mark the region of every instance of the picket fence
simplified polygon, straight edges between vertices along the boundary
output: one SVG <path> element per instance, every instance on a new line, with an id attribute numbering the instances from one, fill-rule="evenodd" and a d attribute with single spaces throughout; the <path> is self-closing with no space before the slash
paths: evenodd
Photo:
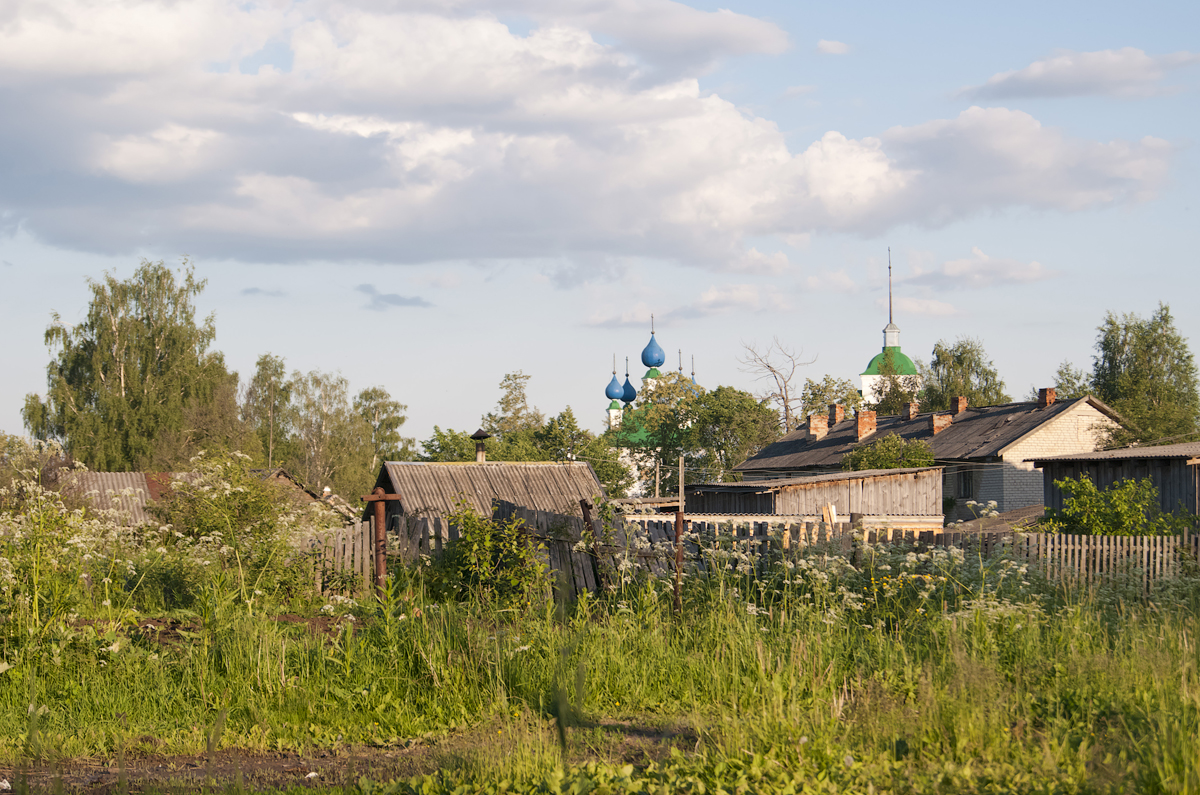
<path id="1" fill-rule="evenodd" d="M 316 589 L 320 593 L 330 590 L 342 590 L 347 576 L 357 579 L 359 592 L 365 594 L 370 591 L 374 573 L 373 550 L 373 524 L 369 520 L 345 527 L 318 531 L 292 539 L 292 545 L 311 566 Z"/>
<path id="2" fill-rule="evenodd" d="M 712 560 L 705 551 L 719 546 L 761 560 L 767 555 L 798 556 L 811 548 L 848 557 L 856 554 L 856 537 L 869 544 L 890 543 L 922 548 L 956 548 L 986 558 L 1001 553 L 1040 569 L 1047 577 L 1087 586 L 1118 575 L 1138 577 L 1147 591 L 1156 581 L 1180 575 L 1184 559 L 1200 560 L 1200 534 L 1188 531 L 1179 536 L 1136 537 L 1059 535 L 1005 532 L 860 531 L 847 523 L 804 522 L 790 523 L 739 521 L 685 520 L 685 540 L 682 553 L 685 569 L 705 570 Z M 493 517 L 497 520 L 520 518 L 543 550 L 542 559 L 554 575 L 556 592 L 567 599 L 611 585 L 632 568 L 648 570 L 654 576 L 668 576 L 675 569 L 674 520 L 662 514 L 628 515 L 609 528 L 595 515 L 587 526 L 582 516 L 533 510 L 498 501 Z M 321 531 L 294 539 L 293 546 L 311 563 L 317 590 L 344 586 L 347 575 L 361 582 L 361 593 L 369 592 L 373 576 L 372 525 L 369 521 L 344 528 Z M 392 539 L 391 547 L 403 550 L 412 539 Z"/>

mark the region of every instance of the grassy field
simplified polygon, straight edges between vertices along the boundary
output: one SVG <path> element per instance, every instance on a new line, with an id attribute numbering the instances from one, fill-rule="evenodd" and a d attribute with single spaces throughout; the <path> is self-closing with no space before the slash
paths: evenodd
<path id="1" fill-rule="evenodd" d="M 613 592 L 569 605 L 471 595 L 457 602 L 434 590 L 425 567 L 395 571 L 387 600 L 319 597 L 296 590 L 260 556 L 257 570 L 236 554 L 189 574 L 161 538 L 116 540 L 117 529 L 90 525 L 91 541 L 77 541 L 87 519 L 46 497 L 4 514 L 6 620 L 0 650 L 0 760 L 13 770 L 66 768 L 84 759 L 110 766 L 142 760 L 223 757 L 321 760 L 326 771 L 345 759 L 409 759 L 384 778 L 365 765 L 349 788 L 367 793 L 514 792 L 1200 792 L 1200 684 L 1196 636 L 1200 586 L 1190 575 L 1167 583 L 1148 598 L 1121 583 L 1085 592 L 1046 582 L 1003 557 L 981 561 L 950 552 L 860 546 L 856 564 L 817 552 L 760 568 L 725 551 L 721 573 L 685 578 L 683 613 L 673 613 L 669 583 L 634 576 Z M 188 579 L 189 604 L 171 606 L 167 584 Z M 297 785 L 349 784 L 324 772 Z"/>

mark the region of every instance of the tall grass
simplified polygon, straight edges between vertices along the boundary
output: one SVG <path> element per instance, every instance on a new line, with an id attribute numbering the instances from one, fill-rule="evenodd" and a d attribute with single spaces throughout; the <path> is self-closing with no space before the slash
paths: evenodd
<path id="1" fill-rule="evenodd" d="M 499 613 L 485 604 L 425 604 L 418 588 L 393 596 L 372 618 L 344 622 L 334 638 L 319 637 L 232 609 L 177 644 L 162 644 L 144 634 L 108 636 L 59 626 L 38 643 L 4 648 L 8 668 L 0 677 L 0 755 L 11 761 L 36 749 L 44 756 L 113 756 L 119 751 L 202 751 L 222 715 L 221 745 L 256 749 L 300 749 L 348 744 L 384 744 L 484 723 L 525 739 L 520 755 L 460 767 L 459 773 L 494 766 L 517 779 L 549 775 L 546 761 L 556 758 L 554 733 L 532 729 L 558 713 L 563 691 L 572 705 L 568 728 L 606 717 L 651 723 L 664 717 L 685 721 L 695 732 L 700 760 L 736 760 L 765 754 L 786 768 L 849 780 L 869 769 L 874 780 L 949 782 L 968 789 L 1005 781 L 1083 790 L 1136 781 L 1138 791 L 1197 792 L 1200 704 L 1194 611 L 1145 604 L 1108 612 L 1086 594 L 1061 594 L 1058 603 L 1020 610 L 989 605 L 911 615 L 893 628 L 881 620 L 829 622 L 827 610 L 791 594 L 770 607 L 751 609 L 728 583 L 690 582 L 685 616 L 672 615 L 665 586 L 646 580 L 611 601 L 583 600 L 568 612 L 549 604 L 535 611 Z"/>
<path id="2" fill-rule="evenodd" d="M 446 752 L 438 777 L 389 787 L 397 793 L 535 787 L 551 792 L 601 781 L 610 791 L 802 788 L 833 791 L 1075 791 L 1200 792 L 1200 657 L 1196 647 L 1199 580 L 1190 576 L 1165 583 L 1149 597 L 1123 582 L 1088 591 L 1044 581 L 1012 560 L 861 545 L 852 562 L 819 549 L 764 565 L 728 545 L 709 548 L 708 575 L 685 578 L 683 612 L 674 614 L 669 583 L 633 576 L 614 592 L 574 603 L 503 607 L 493 601 L 433 602 L 418 571 L 396 570 L 386 600 L 335 598 L 314 603 L 270 546 L 248 550 L 264 563 L 253 571 L 217 531 L 193 538 L 169 526 L 137 533 L 81 511 L 69 511 L 48 492 L 27 487 L 0 512 L 0 598 L 7 620 L 0 625 L 0 762 L 212 750 L 216 747 L 295 751 L 354 745 L 395 746 L 415 738 L 487 733 L 495 742 Z M 683 727 L 689 740 L 686 754 L 627 768 L 618 759 L 575 765 L 593 727 L 606 722 L 637 728 Z M 336 622 L 319 632 L 273 619 L 284 609 Z"/>

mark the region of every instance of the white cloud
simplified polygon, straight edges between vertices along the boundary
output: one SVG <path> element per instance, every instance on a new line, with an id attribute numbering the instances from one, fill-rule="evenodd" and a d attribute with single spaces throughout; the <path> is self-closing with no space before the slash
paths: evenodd
<path id="1" fill-rule="evenodd" d="M 995 74 L 982 85 L 964 89 L 963 94 L 985 100 L 1021 97 L 1059 97 L 1093 95 L 1106 95 L 1122 97 L 1142 97 L 1162 92 L 1161 82 L 1169 70 L 1200 62 L 1200 53 L 1183 52 L 1166 55 L 1153 56 L 1133 47 L 1126 47 L 1121 49 L 1086 52 L 1067 51 L 1033 63 L 1022 69 Z"/>
<path id="2" fill-rule="evenodd" d="M 840 41 L 820 39 L 815 47 L 819 53 L 825 54 L 840 55 L 847 54 L 850 50 L 849 45 Z"/>
<path id="3" fill-rule="evenodd" d="M 730 270 L 734 271 L 759 274 L 778 275 L 783 273 L 790 269 L 790 264 L 787 254 L 781 251 L 770 253 L 763 253 L 753 246 L 729 266 Z"/>
<path id="4" fill-rule="evenodd" d="M 898 296 L 894 298 L 895 310 L 906 315 L 941 316 L 948 316 L 960 314 L 960 310 L 948 303 L 932 299 L 915 298 L 904 296 Z M 886 310 L 888 306 L 888 301 L 885 297 L 875 302 L 876 307 L 881 310 Z"/>
<path id="5" fill-rule="evenodd" d="M 918 266 L 913 269 L 914 275 L 904 280 L 909 283 L 927 286 L 940 290 L 973 289 L 1009 284 L 1023 284 L 1051 278 L 1054 274 L 1036 261 L 1024 262 L 1016 260 L 990 257 L 977 247 L 972 247 L 971 257 L 947 261 L 937 268 L 925 269 Z"/>
<path id="6" fill-rule="evenodd" d="M 786 302 L 776 293 L 772 293 L 765 297 L 761 295 L 758 287 L 750 284 L 736 284 L 733 285 L 712 286 L 701 294 L 697 300 L 689 304 L 675 308 L 664 315 L 664 320 L 698 318 L 733 312 L 783 311 L 787 309 Z"/>
<path id="7" fill-rule="evenodd" d="M 212 165 L 212 159 L 223 136 L 219 131 L 192 128 L 170 123 L 150 133 L 143 135 L 130 135 L 102 142 L 96 157 L 96 167 L 129 182 L 170 182 L 186 177 Z"/>
<path id="8" fill-rule="evenodd" d="M 562 287 L 621 275 L 623 263 L 637 257 L 686 262 L 710 269 L 777 274 L 791 267 L 784 252 L 760 251 L 749 242 L 774 235 L 794 246 L 823 231 L 873 235 L 899 224 L 932 226 L 1011 207 L 1074 210 L 1148 198 L 1164 180 L 1174 149 L 1162 140 L 1099 142 L 1070 137 L 1017 110 L 974 107 L 957 116 L 855 139 L 833 130 L 794 148 L 777 125 L 700 88 L 699 77 L 715 59 L 747 52 L 779 52 L 787 38 L 776 26 L 731 12 L 703 12 L 666 0 L 460 0 L 448 8 L 439 3 L 308 4 L 130 0 L 121 4 L 65 0 L 72 15 L 57 14 L 52 0 L 17 0 L 0 27 L 0 103 L 11 111 L 0 129 L 0 168 L 7 174 L 56 173 L 52 189 L 30 190 L 29 176 L 0 180 L 0 226 L 24 229 L 50 244 L 110 253 L 146 250 L 278 262 L 349 258 L 393 262 L 532 260 L 554 264 L 548 278 Z M 273 41 L 291 52 L 291 68 L 222 72 L 213 65 L 236 65 Z M 537 23 L 527 35 L 515 35 L 496 15 L 521 13 Z M 618 39 L 601 45 L 592 32 Z"/>
<path id="9" fill-rule="evenodd" d="M 808 276 L 805 280 L 805 284 L 808 290 L 816 292 L 828 291 L 846 293 L 857 292 L 858 288 L 857 284 L 843 268 L 836 271 L 827 271 L 816 275 Z"/>

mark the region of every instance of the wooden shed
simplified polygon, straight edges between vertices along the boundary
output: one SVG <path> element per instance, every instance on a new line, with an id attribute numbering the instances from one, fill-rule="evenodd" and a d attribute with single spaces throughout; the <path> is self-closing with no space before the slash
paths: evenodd
<path id="1" fill-rule="evenodd" d="M 1063 494 L 1054 482 L 1066 478 L 1089 477 L 1098 488 L 1103 490 L 1122 480 L 1149 478 L 1158 490 L 1161 509 L 1166 512 L 1200 514 L 1200 442 L 1179 444 L 1128 448 L 1083 454 L 1063 455 L 1032 459 L 1033 464 L 1044 471 L 1044 499 L 1046 508 L 1060 511 L 1063 506 Z"/>
<path id="2" fill-rule="evenodd" d="M 798 521 L 821 519 L 824 506 L 833 505 L 840 517 L 857 516 L 869 527 L 891 523 L 939 529 L 943 524 L 942 503 L 942 467 L 841 472 L 774 480 L 697 484 L 685 486 L 685 506 L 688 517 L 733 515 L 786 517 Z"/>
<path id="3" fill-rule="evenodd" d="M 388 532 L 398 534 L 405 556 L 439 550 L 445 542 L 458 536 L 446 518 L 462 503 L 484 516 L 491 516 L 496 502 L 508 503 L 516 508 L 572 516 L 581 515 L 580 500 L 596 501 L 604 496 L 603 488 L 589 463 L 583 462 L 462 462 L 440 463 L 386 462 L 381 468 L 376 484 L 385 494 L 398 495 L 399 499 L 386 501 L 386 525 Z M 368 519 L 373 510 L 369 505 L 362 518 Z"/>

